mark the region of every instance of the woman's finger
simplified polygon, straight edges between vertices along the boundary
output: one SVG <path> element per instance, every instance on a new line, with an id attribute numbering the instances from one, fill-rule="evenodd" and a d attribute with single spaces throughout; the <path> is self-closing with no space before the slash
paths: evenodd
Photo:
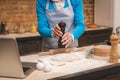
<path id="1" fill-rule="evenodd" d="M 72 41 L 72 35 L 68 32 L 66 33 L 65 34 L 62 38 L 62 42 L 64 46 L 65 45 L 67 47 L 68 47 Z"/>
<path id="2" fill-rule="evenodd" d="M 61 30 L 61 29 L 58 25 L 57 23 L 55 26 L 55 27 L 57 30 Z"/>
<path id="3" fill-rule="evenodd" d="M 62 42 L 65 42 L 70 36 L 68 32 L 67 32 L 63 35 L 62 40 Z"/>
<path id="4" fill-rule="evenodd" d="M 56 25 L 53 29 L 53 33 L 56 34 L 57 37 L 61 37 L 63 33 L 57 28 L 55 27 L 57 27 Z"/>
<path id="5" fill-rule="evenodd" d="M 63 45 L 66 45 L 72 42 L 72 37 L 70 36 L 68 37 L 67 38 L 63 43 Z"/>

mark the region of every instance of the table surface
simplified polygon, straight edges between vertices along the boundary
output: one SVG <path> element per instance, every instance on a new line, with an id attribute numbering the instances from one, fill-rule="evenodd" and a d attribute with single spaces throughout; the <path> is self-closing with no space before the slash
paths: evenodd
<path id="1" fill-rule="evenodd" d="M 27 32 L 23 34 L 16 34 L 14 33 L 12 34 L 0 35 L 0 37 L 4 37 L 17 38 L 22 38 L 31 37 L 40 36 L 40 34 L 38 32 L 34 33 Z"/>
<path id="2" fill-rule="evenodd" d="M 85 59 L 79 59 L 81 60 L 71 62 L 66 64 L 67 65 L 61 66 L 54 66 L 52 71 L 50 72 L 45 72 L 37 70 L 36 70 L 33 72 L 28 76 L 24 79 L 7 78 L 0 77 L 0 80 L 45 80 L 57 77 L 64 76 L 69 74 L 73 74 L 75 73 L 84 71 L 97 68 L 109 65 L 111 65 L 111 63 L 109 63 L 108 59 L 110 58 L 106 57 L 99 57 L 95 56 L 93 59 L 89 59 L 83 60 Z M 41 57 L 43 58 L 44 56 L 39 56 L 38 53 L 36 54 L 24 56 L 21 56 L 20 58 L 22 62 L 37 62 L 39 58 L 40 59 Z M 81 53 L 84 53 L 84 51 L 82 52 L 82 51 L 80 52 L 75 52 L 75 54 Z M 45 56 L 45 57 L 47 56 L 48 58 L 48 55 Z M 86 66 L 90 65 L 89 66 L 89 67 Z"/>

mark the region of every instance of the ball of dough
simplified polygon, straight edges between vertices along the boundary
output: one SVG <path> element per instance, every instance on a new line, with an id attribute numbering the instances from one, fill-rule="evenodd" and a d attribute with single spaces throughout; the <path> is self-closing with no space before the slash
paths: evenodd
<path id="1" fill-rule="evenodd" d="M 43 60 L 43 62 L 42 60 L 43 64 L 47 65 L 51 65 L 50 64 L 48 60 Z"/>
<path id="2" fill-rule="evenodd" d="M 49 64 L 45 64 L 44 71 L 44 72 L 48 72 L 52 71 L 53 67 L 53 66 Z"/>
<path id="3" fill-rule="evenodd" d="M 36 65 L 36 68 L 39 70 L 43 70 L 45 66 L 46 65 L 40 62 L 39 61 Z"/>

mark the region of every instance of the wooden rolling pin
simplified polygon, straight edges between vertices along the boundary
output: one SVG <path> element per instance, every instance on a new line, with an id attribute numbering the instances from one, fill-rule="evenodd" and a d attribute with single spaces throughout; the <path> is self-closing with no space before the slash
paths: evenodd
<path id="1" fill-rule="evenodd" d="M 38 53 L 39 56 L 50 55 L 62 53 L 67 53 L 80 51 L 87 49 L 85 47 L 81 48 L 78 48 L 74 47 L 72 48 L 62 48 L 56 49 L 52 49 L 46 52 L 42 52 Z"/>

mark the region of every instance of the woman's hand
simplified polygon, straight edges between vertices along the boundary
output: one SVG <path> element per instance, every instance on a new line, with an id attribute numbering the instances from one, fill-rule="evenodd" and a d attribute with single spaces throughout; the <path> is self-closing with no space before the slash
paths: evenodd
<path id="1" fill-rule="evenodd" d="M 59 26 L 57 25 L 55 25 L 52 30 L 52 35 L 55 37 L 62 37 L 63 34 Z"/>
<path id="2" fill-rule="evenodd" d="M 62 39 L 62 43 L 64 44 L 61 45 L 65 45 L 66 49 L 70 44 L 71 42 L 72 44 L 73 40 L 72 34 L 71 34 L 68 32 L 67 32 L 63 35 Z"/>

